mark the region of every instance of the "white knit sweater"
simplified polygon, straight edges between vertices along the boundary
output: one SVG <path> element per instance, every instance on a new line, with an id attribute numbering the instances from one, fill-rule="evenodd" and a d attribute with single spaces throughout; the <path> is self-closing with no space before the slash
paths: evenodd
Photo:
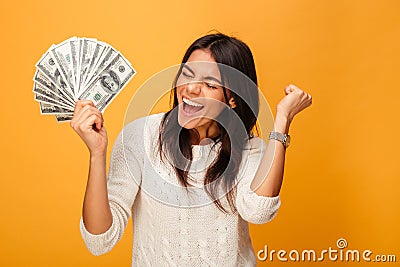
<path id="1" fill-rule="evenodd" d="M 193 192 L 181 187 L 172 168 L 161 163 L 157 152 L 158 130 L 163 114 L 155 114 L 136 120 L 125 127 L 116 140 L 112 152 L 107 180 L 109 201 L 113 219 L 112 225 L 106 232 L 96 235 L 90 233 L 86 230 L 81 217 L 80 224 L 81 234 L 88 249 L 96 256 L 110 251 L 120 239 L 132 214 L 134 236 L 132 266 L 256 266 L 256 260 L 248 230 L 248 222 L 259 224 L 268 222 L 275 216 L 280 205 L 280 197 L 260 197 L 249 188 L 266 147 L 265 142 L 258 137 L 252 138 L 243 154 L 243 160 L 238 177 L 236 203 L 238 214 L 224 214 L 211 201 L 201 186 L 205 171 L 214 158 L 220 146 L 211 144 L 193 146 L 193 163 L 189 174 L 194 180 Z M 228 208 L 224 195 L 220 200 Z"/>

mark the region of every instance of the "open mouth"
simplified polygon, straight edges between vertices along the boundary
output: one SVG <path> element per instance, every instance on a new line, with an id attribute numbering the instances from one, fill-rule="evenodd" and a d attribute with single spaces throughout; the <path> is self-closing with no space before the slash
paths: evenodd
<path id="1" fill-rule="evenodd" d="M 204 105 L 201 104 L 193 101 L 186 98 L 183 98 L 183 110 L 187 113 L 189 114 L 193 114 L 198 112 L 204 108 Z"/>

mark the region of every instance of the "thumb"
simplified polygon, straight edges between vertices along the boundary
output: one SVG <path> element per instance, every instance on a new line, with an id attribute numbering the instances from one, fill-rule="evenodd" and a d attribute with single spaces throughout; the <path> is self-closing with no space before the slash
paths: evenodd
<path id="1" fill-rule="evenodd" d="M 295 87 L 296 88 L 294 85 L 290 84 L 291 85 L 286 86 L 284 90 L 286 95 L 290 94 L 291 92 L 295 91 Z"/>
<path id="2" fill-rule="evenodd" d="M 93 125 L 98 131 L 101 130 L 102 126 L 102 122 L 95 122 L 95 124 Z"/>

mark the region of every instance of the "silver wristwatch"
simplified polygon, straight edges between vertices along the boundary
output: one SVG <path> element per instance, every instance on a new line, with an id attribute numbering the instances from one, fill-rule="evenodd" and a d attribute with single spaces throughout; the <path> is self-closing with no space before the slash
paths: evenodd
<path id="1" fill-rule="evenodd" d="M 281 133 L 279 132 L 271 132 L 268 139 L 273 139 L 279 141 L 283 144 L 285 148 L 289 147 L 290 143 L 290 135 Z"/>

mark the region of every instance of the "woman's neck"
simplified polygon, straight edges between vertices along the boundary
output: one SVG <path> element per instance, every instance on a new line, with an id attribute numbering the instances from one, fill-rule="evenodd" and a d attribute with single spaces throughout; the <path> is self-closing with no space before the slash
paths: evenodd
<path id="1" fill-rule="evenodd" d="M 213 121 L 209 123 L 208 124 L 197 127 L 195 129 L 197 132 L 197 134 L 193 132 L 191 135 L 191 144 L 194 145 L 200 145 L 208 143 L 207 139 L 213 139 L 219 136 L 220 132 L 217 122 Z"/>

